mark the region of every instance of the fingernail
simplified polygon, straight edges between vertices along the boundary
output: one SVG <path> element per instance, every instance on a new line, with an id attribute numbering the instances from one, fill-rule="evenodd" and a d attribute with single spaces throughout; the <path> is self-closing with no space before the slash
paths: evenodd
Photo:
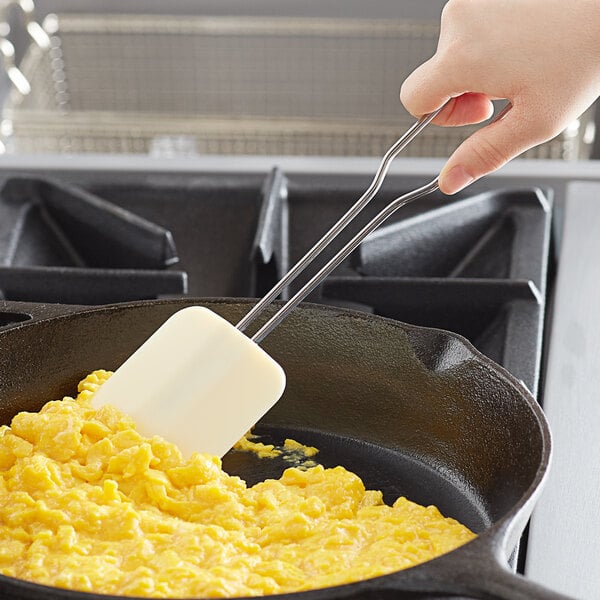
<path id="1" fill-rule="evenodd" d="M 440 179 L 442 183 L 441 188 L 444 193 L 449 194 L 455 194 L 466 187 L 474 181 L 474 177 L 461 165 L 453 166 L 447 173 L 442 172 L 440 175 Z"/>

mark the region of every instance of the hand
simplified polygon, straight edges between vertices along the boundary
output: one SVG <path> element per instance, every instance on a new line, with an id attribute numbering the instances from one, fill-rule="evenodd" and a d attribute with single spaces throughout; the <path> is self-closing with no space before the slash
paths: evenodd
<path id="1" fill-rule="evenodd" d="M 493 111 L 492 99 L 508 99 L 513 106 L 504 118 L 475 132 L 450 157 L 440 175 L 440 189 L 447 194 L 454 193 L 528 149 L 555 137 L 594 102 L 600 93 L 600 0 L 449 0 L 443 9 L 438 47 L 435 55 L 411 74 L 402 85 L 401 100 L 409 112 L 418 117 L 433 111 L 453 98 L 433 123 L 450 126 L 478 123 L 489 118 Z"/>

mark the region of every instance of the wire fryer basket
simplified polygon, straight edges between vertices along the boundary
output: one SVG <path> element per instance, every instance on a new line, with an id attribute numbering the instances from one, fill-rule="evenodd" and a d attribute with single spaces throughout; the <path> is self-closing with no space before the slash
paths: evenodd
<path id="1" fill-rule="evenodd" d="M 400 82 L 417 66 L 434 53 L 438 35 L 438 22 L 422 21 L 248 17 L 200 17 L 125 15 L 48 15 L 42 25 L 50 40 L 46 47 L 32 42 L 20 66 L 32 90 L 26 96 L 13 89 L 4 110 L 5 131 L 10 129 L 9 150 L 17 152 L 123 152 L 163 154 L 257 154 L 379 156 L 414 121 L 401 106 L 398 97 Z M 527 153 L 529 157 L 574 159 L 587 157 L 592 141 L 586 117 L 553 140 Z M 410 146 L 409 156 L 446 156 L 475 129 L 431 127 Z"/>

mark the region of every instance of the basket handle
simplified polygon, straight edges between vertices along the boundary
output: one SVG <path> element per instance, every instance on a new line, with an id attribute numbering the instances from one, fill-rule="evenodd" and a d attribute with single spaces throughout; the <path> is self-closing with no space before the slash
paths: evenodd
<path id="1" fill-rule="evenodd" d="M 35 6 L 33 0 L 4 0 L 0 5 L 0 57 L 8 77 L 15 88 L 21 95 L 26 96 L 31 92 L 31 85 L 26 77 L 16 64 L 15 57 L 15 48 L 9 37 L 11 33 L 11 28 L 9 16 L 10 9 L 14 6 L 21 10 L 26 31 L 35 44 L 44 49 L 50 48 L 50 38 L 45 30 L 35 19 Z"/>

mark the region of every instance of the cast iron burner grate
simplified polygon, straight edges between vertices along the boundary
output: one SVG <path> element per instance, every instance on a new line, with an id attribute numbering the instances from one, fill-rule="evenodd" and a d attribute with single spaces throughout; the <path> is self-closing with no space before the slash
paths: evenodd
<path id="1" fill-rule="evenodd" d="M 93 304 L 188 294 L 197 297 L 260 297 L 348 209 L 369 184 L 365 177 L 289 176 L 275 169 L 263 176 L 234 174 L 211 175 L 127 173 L 106 180 L 101 173 L 65 172 L 54 181 L 43 179 L 39 173 L 17 177 L 5 172 L 0 195 L 0 289 L 7 300 Z M 468 338 L 477 348 L 507 368 L 535 393 L 538 385 L 550 234 L 551 192 L 526 187 L 522 189 L 491 189 L 475 196 L 467 191 L 450 199 L 438 192 L 404 208 L 374 234 L 312 294 L 309 300 L 361 310 L 412 323 L 452 330 Z M 411 188 L 401 176 L 389 177 L 383 190 L 342 238 L 338 240 L 283 295 L 287 298 L 355 232 L 387 202 Z M 0 326 L 11 319 L 0 317 Z"/>
<path id="2" fill-rule="evenodd" d="M 135 299 L 153 298 L 165 294 L 177 294 L 186 292 L 186 275 L 182 272 L 166 272 L 165 268 L 178 262 L 175 245 L 169 231 L 79 188 L 61 182 L 31 178 L 9 178 L 4 184 L 0 196 L 0 290 L 3 299 L 34 301 L 79 303 L 101 303 Z"/>

